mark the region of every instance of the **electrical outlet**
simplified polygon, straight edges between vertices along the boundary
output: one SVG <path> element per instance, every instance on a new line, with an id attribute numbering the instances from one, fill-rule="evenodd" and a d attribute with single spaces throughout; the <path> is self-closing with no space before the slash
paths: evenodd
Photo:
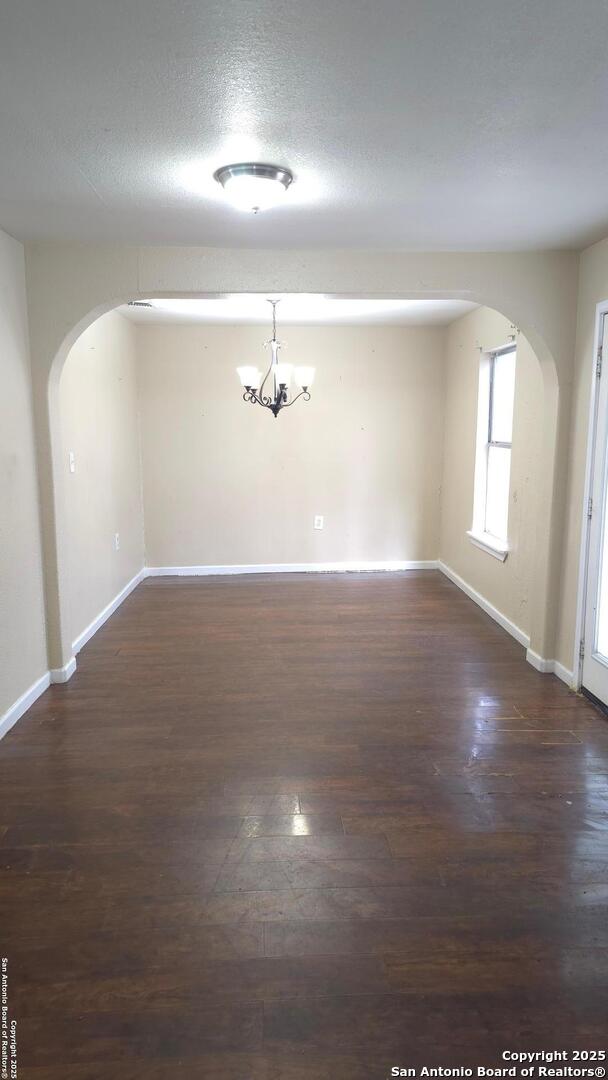
<path id="1" fill-rule="evenodd" d="M 314 520 L 314 530 L 322 530 L 324 527 L 324 519 L 323 515 L 315 515 Z"/>
<path id="2" fill-rule="evenodd" d="M 75 458 L 75 454 L 73 451 L 69 451 L 68 457 L 69 465 L 69 472 L 73 474 L 76 470 Z"/>
<path id="3" fill-rule="evenodd" d="M 115 551 L 119 551 L 120 549 L 120 537 L 119 533 L 115 533 L 114 536 L 114 547 Z"/>

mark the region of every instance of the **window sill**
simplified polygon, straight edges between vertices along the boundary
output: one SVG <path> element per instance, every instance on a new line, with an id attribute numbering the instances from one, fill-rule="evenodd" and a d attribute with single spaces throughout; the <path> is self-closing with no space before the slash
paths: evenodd
<path id="1" fill-rule="evenodd" d="M 501 541 L 487 533 L 477 532 L 470 530 L 466 533 L 472 543 L 503 563 L 506 559 L 509 551 L 508 545 L 506 541 Z"/>

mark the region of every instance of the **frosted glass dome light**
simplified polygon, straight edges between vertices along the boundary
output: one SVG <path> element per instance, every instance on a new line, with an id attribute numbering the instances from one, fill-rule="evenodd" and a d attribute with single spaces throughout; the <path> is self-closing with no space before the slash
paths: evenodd
<path id="1" fill-rule="evenodd" d="M 254 213 L 274 206 L 281 202 L 288 188 L 293 181 L 293 174 L 284 167 L 259 163 L 243 163 L 220 167 L 213 176 L 222 186 L 230 202 L 238 209 Z"/>

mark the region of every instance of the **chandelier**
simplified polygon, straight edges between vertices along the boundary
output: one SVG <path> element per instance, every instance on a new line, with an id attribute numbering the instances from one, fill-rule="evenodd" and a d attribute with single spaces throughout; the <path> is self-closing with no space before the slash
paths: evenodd
<path id="1" fill-rule="evenodd" d="M 293 369 L 291 364 L 279 362 L 278 355 L 281 344 L 276 337 L 276 309 L 278 301 L 268 300 L 272 307 L 272 321 L 273 335 L 271 340 L 264 344 L 271 349 L 271 363 L 262 380 L 262 372 L 252 366 L 243 366 L 236 369 L 244 390 L 243 397 L 244 401 L 260 405 L 270 410 L 276 418 L 282 409 L 290 407 L 302 396 L 306 402 L 311 398 L 309 387 L 313 384 L 315 369 L 309 366 L 297 366 Z M 293 376 L 299 390 L 294 397 L 288 388 Z"/>

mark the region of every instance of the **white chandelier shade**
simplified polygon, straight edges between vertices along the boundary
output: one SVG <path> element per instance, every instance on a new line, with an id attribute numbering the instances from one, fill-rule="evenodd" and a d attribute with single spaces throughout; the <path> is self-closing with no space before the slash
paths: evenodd
<path id="1" fill-rule="evenodd" d="M 278 362 L 274 366 L 274 375 L 279 385 L 288 386 L 291 380 L 293 367 L 290 363 Z"/>
<path id="2" fill-rule="evenodd" d="M 310 366 L 296 366 L 294 370 L 295 380 L 296 384 L 301 387 L 309 387 L 313 384 L 315 375 L 315 368 Z"/>
<path id="3" fill-rule="evenodd" d="M 236 369 L 243 387 L 250 387 L 259 388 L 262 376 L 261 372 L 253 366 L 241 366 Z"/>

